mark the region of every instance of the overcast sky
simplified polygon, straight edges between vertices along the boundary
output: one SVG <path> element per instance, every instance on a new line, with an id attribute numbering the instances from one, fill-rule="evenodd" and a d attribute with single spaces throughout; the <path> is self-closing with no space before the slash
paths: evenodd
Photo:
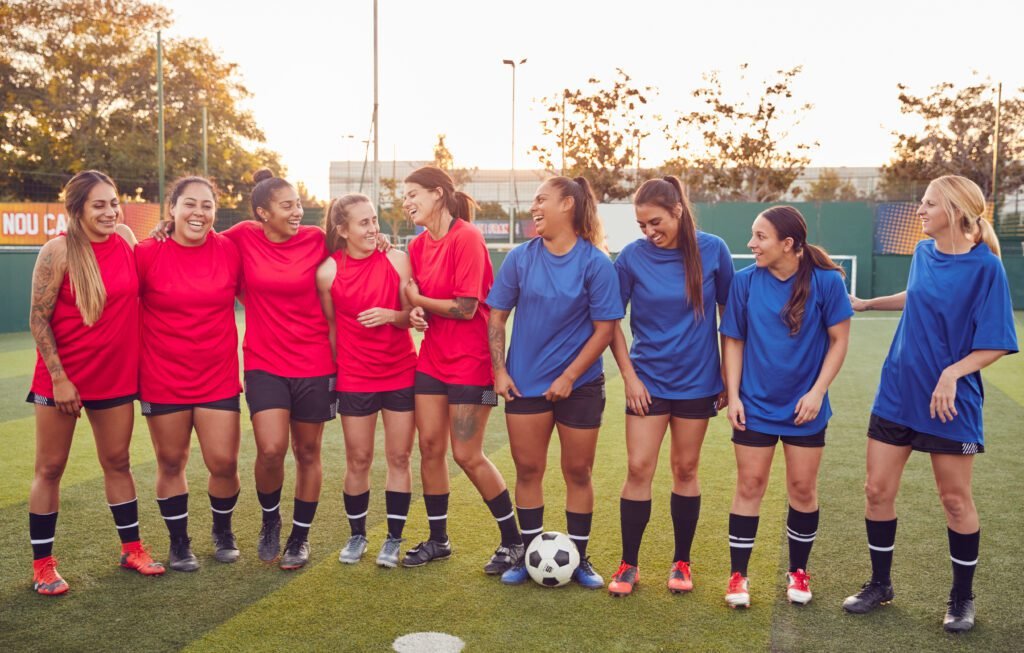
<path id="1" fill-rule="evenodd" d="M 973 70 L 1004 83 L 1004 97 L 1024 85 L 1024 3 L 983 0 L 971 2 L 878 0 L 831 2 L 725 0 L 716 2 L 589 1 L 381 0 L 379 4 L 380 82 L 380 159 L 430 159 L 437 133 L 445 133 L 457 165 L 507 169 L 510 157 L 511 73 L 502 58 L 529 58 L 517 73 L 517 168 L 538 166 L 528 149 L 540 139 L 540 98 L 566 87 L 581 87 L 590 76 L 609 80 L 620 66 L 638 82 L 661 90 L 651 111 L 667 116 L 697 107 L 690 95 L 706 70 L 719 69 L 734 91 L 740 91 L 737 66 L 749 61 L 751 84 L 780 68 L 805 67 L 794 88 L 798 99 L 816 105 L 790 138 L 821 143 L 812 155 L 812 166 L 875 166 L 887 161 L 893 141 L 891 130 L 909 125 L 898 109 L 896 84 L 902 82 L 921 94 L 938 82 L 970 83 Z M 273 149 L 281 153 L 291 179 L 305 181 L 317 196 L 326 197 L 330 160 L 361 159 L 372 115 L 372 0 L 260 2 L 239 3 L 204 0 L 164 0 L 174 11 L 175 24 L 168 33 L 177 38 L 207 38 L 224 59 L 238 63 L 245 83 L 255 96 L 247 102 Z M 652 137 L 643 144 L 644 163 L 654 166 L 668 153 L 661 139 Z"/>

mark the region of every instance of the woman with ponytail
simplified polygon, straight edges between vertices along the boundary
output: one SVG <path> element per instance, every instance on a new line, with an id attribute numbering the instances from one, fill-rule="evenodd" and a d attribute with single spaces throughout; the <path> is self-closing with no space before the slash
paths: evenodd
<path id="1" fill-rule="evenodd" d="M 517 472 L 515 493 L 519 522 L 526 547 L 543 529 L 543 480 L 551 435 L 556 427 L 561 444 L 561 467 L 566 486 L 566 515 L 568 536 L 578 547 L 581 561 L 572 580 L 591 590 L 605 587 L 586 555 L 593 513 L 594 495 L 591 474 L 605 400 L 602 354 L 609 345 L 616 323 L 624 314 L 615 268 L 603 250 L 603 235 L 592 190 L 585 178 L 554 177 L 541 184 L 530 207 L 538 237 L 513 249 L 504 262 L 487 300 L 491 308 L 488 330 L 496 391 L 506 399 L 505 410 L 510 445 Z M 524 555 L 518 554 L 515 565 L 501 577 L 504 584 L 520 584 L 527 579 Z M 506 323 L 514 308 L 515 316 L 507 359 L 505 348 Z"/>
<path id="2" fill-rule="evenodd" d="M 211 534 L 217 562 L 232 563 L 240 556 L 231 524 L 240 489 L 238 462 L 240 442 L 240 392 L 235 301 L 241 280 L 240 257 L 234 242 L 212 230 L 216 217 L 216 191 L 211 180 L 191 175 L 175 181 L 169 193 L 168 212 L 175 225 L 170 239 L 145 238 L 134 250 L 139 279 L 142 336 L 140 367 L 141 412 L 146 418 L 157 459 L 156 498 L 170 537 L 168 565 L 173 571 L 196 571 L 201 564 L 192 551 L 188 528 L 189 490 L 185 473 L 191 449 L 191 435 L 194 428 L 209 475 L 207 487 L 213 524 Z"/>
<path id="3" fill-rule="evenodd" d="M 409 330 L 411 308 L 403 290 L 412 275 L 408 256 L 396 248 L 385 253 L 378 249 L 379 224 L 371 198 L 360 194 L 350 194 L 331 201 L 325 213 L 323 225 L 331 255 L 317 270 L 317 284 L 338 369 L 337 402 L 344 437 L 346 468 L 343 499 L 352 534 L 338 556 L 341 563 L 357 564 L 367 547 L 366 524 L 370 495 L 370 469 L 373 461 L 377 413 L 383 417 L 386 464 L 385 497 L 388 531 L 376 561 L 382 567 L 394 568 L 398 565 L 402 534 L 410 504 L 411 490 L 410 458 L 415 432 L 413 387 L 417 356 Z"/>
<path id="4" fill-rule="evenodd" d="M 732 571 L 725 600 L 732 607 L 750 607 L 747 567 L 756 536 L 760 505 L 767 486 L 772 461 L 779 439 L 783 444 L 789 505 L 787 525 L 789 548 L 787 600 L 801 605 L 811 601 L 807 563 L 818 525 L 817 475 L 825 442 L 825 432 L 831 412 L 827 391 L 840 370 L 847 351 L 852 310 L 841 270 L 823 250 L 807 242 L 807 225 L 801 213 L 791 206 L 772 206 L 754 220 L 749 246 L 756 263 L 735 274 L 721 326 L 729 416 L 737 464 L 737 484 L 729 517 L 729 542 Z"/>
<path id="5" fill-rule="evenodd" d="M 58 512 L 60 481 L 67 462 L 75 428 L 83 407 L 92 427 L 105 483 L 106 496 L 121 542 L 120 565 L 146 575 L 163 575 L 165 567 L 154 561 L 140 540 L 137 497 L 128 455 L 134 420 L 133 402 L 138 394 L 139 323 L 138 286 L 133 250 L 136 240 L 129 228 L 121 222 L 118 192 L 111 178 L 98 171 L 84 171 L 74 176 L 64 188 L 69 232 L 46 243 L 41 249 L 33 272 L 30 328 L 37 345 L 37 364 L 27 402 L 35 404 L 36 444 L 35 474 L 29 497 L 29 531 L 33 551 L 34 591 L 44 595 L 64 594 L 69 586 L 57 571 L 52 551 Z"/>
<path id="6" fill-rule="evenodd" d="M 639 579 L 638 559 L 641 540 L 651 514 L 653 477 L 665 432 L 671 427 L 671 463 L 673 482 L 670 505 L 675 538 L 673 563 L 668 576 L 668 589 L 674 593 L 692 590 L 690 550 L 699 517 L 701 495 L 697 474 L 700 452 L 709 421 L 726 402 L 718 345 L 716 311 L 724 310 L 734 270 L 729 248 L 721 238 L 698 230 L 686 193 L 677 177 L 669 176 L 644 182 L 634 195 L 635 217 L 645 237 L 627 245 L 615 260 L 623 304 L 631 304 L 630 319 L 632 346 L 628 348 L 622 329 L 614 329 L 612 348 L 626 388 L 626 446 L 629 470 L 620 499 L 622 561 L 608 588 L 611 595 L 628 596 Z"/>
<path id="7" fill-rule="evenodd" d="M 925 236 L 915 249 L 905 292 L 863 301 L 853 297 L 854 310 L 903 310 L 884 366 L 867 431 L 866 525 L 872 572 L 871 579 L 842 605 L 848 612 L 865 613 L 895 598 L 890 575 L 896 532 L 895 501 L 904 467 L 912 451 L 928 452 L 945 515 L 953 580 L 943 624 L 946 631 L 961 632 L 974 627 L 973 577 L 979 557 L 980 524 L 971 489 L 974 454 L 984 452 L 982 413 L 984 396 L 980 370 L 1018 348 L 1007 276 L 999 258 L 1000 250 L 993 229 L 983 215 L 986 210 L 985 195 L 975 183 L 961 176 L 942 176 L 930 182 L 918 210 Z"/>
<path id="8" fill-rule="evenodd" d="M 475 203 L 469 195 L 455 189 L 451 177 L 439 168 L 428 166 L 417 169 L 405 179 L 403 208 L 417 226 L 426 227 L 408 246 L 413 276 L 405 290 L 413 309 L 409 315 L 414 327 L 425 331 L 415 373 L 415 419 L 418 432 L 424 500 L 430 529 L 429 538 L 407 551 L 402 565 L 412 568 L 450 557 L 452 549 L 447 532 L 449 481 L 446 455 L 450 441 L 454 459 L 481 494 L 497 523 L 502 540 L 484 569 L 486 574 L 500 574 L 513 564 L 521 548 L 521 537 L 516 527 L 507 486 L 501 474 L 483 452 L 484 430 L 492 407 L 497 404 L 487 342 L 488 293 L 493 283 L 493 271 L 483 235 L 469 223 Z"/>

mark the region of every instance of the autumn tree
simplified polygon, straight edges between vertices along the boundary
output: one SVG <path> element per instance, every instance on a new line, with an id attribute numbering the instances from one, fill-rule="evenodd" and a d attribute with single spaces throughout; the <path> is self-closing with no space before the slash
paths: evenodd
<path id="1" fill-rule="evenodd" d="M 616 69 L 616 74 L 609 85 L 596 78 L 590 78 L 585 89 L 564 89 L 540 100 L 544 113 L 541 123 L 543 143 L 534 145 L 530 150 L 548 172 L 572 177 L 585 176 L 590 181 L 598 200 L 603 202 L 627 197 L 634 189 L 628 170 L 639 168 L 638 154 L 643 138 L 649 136 L 648 125 L 661 118 L 647 115 L 648 97 L 658 92 L 654 87 L 637 85 L 622 69 Z"/>
<path id="2" fill-rule="evenodd" d="M 698 110 L 678 115 L 674 125 L 666 125 L 664 129 L 673 156 L 665 163 L 664 171 L 680 176 L 687 184 L 695 199 L 765 202 L 775 201 L 785 195 L 810 161 L 808 154 L 818 143 L 799 143 L 788 145 L 789 132 L 814 105 L 807 103 L 799 103 L 794 100 L 793 85 L 802 68 L 798 66 L 788 70 L 777 70 L 773 79 L 764 79 L 741 96 L 728 95 L 718 70 L 703 74 L 704 84 L 691 94 L 704 105 Z M 749 64 L 740 65 L 739 86 L 746 86 Z"/>
<path id="3" fill-rule="evenodd" d="M 140 196 L 155 201 L 158 187 L 157 153 L 156 32 L 171 25 L 170 11 L 161 5 L 141 0 L 10 0 L 0 4 L 0 82 L 3 90 L 0 114 L 0 168 L 6 172 L 0 184 L 0 196 L 52 201 L 67 177 L 86 168 L 98 168 L 111 174 L 131 196 L 141 187 Z M 164 39 L 165 152 L 167 180 L 202 170 L 202 106 L 208 109 L 208 170 L 222 190 L 221 204 L 231 207 L 245 200 L 251 187 L 251 171 L 265 165 L 280 171 L 279 155 L 259 147 L 266 140 L 251 113 L 240 108 L 240 102 L 249 96 L 235 64 L 222 61 L 204 39 Z"/>
<path id="4" fill-rule="evenodd" d="M 439 168 L 449 173 L 453 179 L 456 189 L 460 189 L 467 183 L 471 181 L 473 176 L 477 171 L 475 167 L 471 169 L 454 167 L 454 158 L 445 141 L 447 134 L 438 134 L 438 140 L 433 149 L 434 155 L 434 165 Z"/>
<path id="5" fill-rule="evenodd" d="M 898 85 L 901 113 L 916 116 L 923 124 L 919 131 L 906 133 L 894 131 L 896 142 L 892 159 L 883 167 L 879 194 L 888 199 L 918 199 L 930 180 L 946 174 L 956 174 L 970 178 L 980 186 L 990 201 L 992 190 L 992 167 L 996 102 L 996 91 L 990 80 L 983 79 L 961 89 L 948 82 L 933 86 L 927 95 L 913 95 L 905 84 Z M 999 188 L 1001 197 L 1024 186 L 1024 97 L 1019 96 L 1002 100 L 999 157 Z"/>
<path id="6" fill-rule="evenodd" d="M 379 221 L 389 225 L 393 240 L 397 242 L 403 227 L 408 226 L 410 222 L 405 212 L 402 208 L 402 201 L 399 190 L 399 181 L 394 178 L 381 178 L 380 183 L 380 213 L 378 217 Z"/>
<path id="7" fill-rule="evenodd" d="M 818 176 L 801 195 L 802 199 L 809 201 L 823 202 L 836 201 L 854 201 L 860 198 L 858 192 L 849 179 L 841 178 L 839 172 L 833 168 L 823 168 Z"/>

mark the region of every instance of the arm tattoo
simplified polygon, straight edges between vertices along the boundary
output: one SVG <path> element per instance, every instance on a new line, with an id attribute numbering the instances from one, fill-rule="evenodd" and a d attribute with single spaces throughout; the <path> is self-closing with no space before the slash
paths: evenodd
<path id="1" fill-rule="evenodd" d="M 476 298 L 466 297 L 456 297 L 454 300 L 455 306 L 450 308 L 448 312 L 451 318 L 467 320 L 473 317 L 476 311 L 479 302 Z"/>
<path id="2" fill-rule="evenodd" d="M 488 335 L 492 365 L 496 372 L 504 370 L 506 366 L 505 357 L 505 343 L 506 335 L 505 330 L 502 326 L 488 324 Z"/>
<path id="3" fill-rule="evenodd" d="M 50 322 L 56 303 L 60 285 L 53 287 L 56 277 L 54 268 L 58 265 L 52 251 L 41 252 L 33 275 L 32 294 L 30 317 L 30 329 L 36 342 L 40 355 L 52 377 L 63 375 L 64 371 L 57 350 L 55 339 Z"/>

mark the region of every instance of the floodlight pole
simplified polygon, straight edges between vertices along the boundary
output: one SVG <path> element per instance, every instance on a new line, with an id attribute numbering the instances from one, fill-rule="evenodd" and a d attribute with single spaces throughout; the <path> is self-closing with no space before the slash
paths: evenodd
<path id="1" fill-rule="evenodd" d="M 204 104 L 202 108 L 202 168 L 204 177 L 208 177 L 208 119 L 207 108 Z"/>
<path id="2" fill-rule="evenodd" d="M 379 177 L 379 113 L 378 90 L 379 85 L 378 74 L 379 69 L 378 62 L 378 1 L 374 0 L 373 5 L 373 76 L 374 80 L 373 133 L 373 146 L 374 162 L 372 174 L 372 195 L 374 208 L 379 214 L 380 210 Z"/>
<path id="3" fill-rule="evenodd" d="M 161 32 L 157 30 L 157 79 L 158 113 L 158 193 L 160 218 L 163 220 L 165 191 L 165 149 L 164 116 L 163 69 L 163 62 Z"/>
<path id="4" fill-rule="evenodd" d="M 997 224 L 998 194 L 998 163 L 1000 139 L 1001 105 L 1001 91 L 1002 85 L 1000 81 L 997 88 L 997 98 L 995 118 L 995 124 L 993 146 L 992 177 L 992 184 L 991 189 L 993 201 L 993 226 Z"/>
<path id="5" fill-rule="evenodd" d="M 504 59 L 503 64 L 511 66 L 512 72 L 511 121 L 511 168 L 510 173 L 511 195 L 510 199 L 513 200 L 512 210 L 509 216 L 509 244 L 514 244 L 515 232 L 515 215 L 518 208 L 518 192 L 515 175 L 515 106 L 516 84 L 516 72 L 517 62 L 513 59 Z M 522 65 L 526 63 L 528 59 L 524 58 L 518 61 L 518 65 Z"/>

